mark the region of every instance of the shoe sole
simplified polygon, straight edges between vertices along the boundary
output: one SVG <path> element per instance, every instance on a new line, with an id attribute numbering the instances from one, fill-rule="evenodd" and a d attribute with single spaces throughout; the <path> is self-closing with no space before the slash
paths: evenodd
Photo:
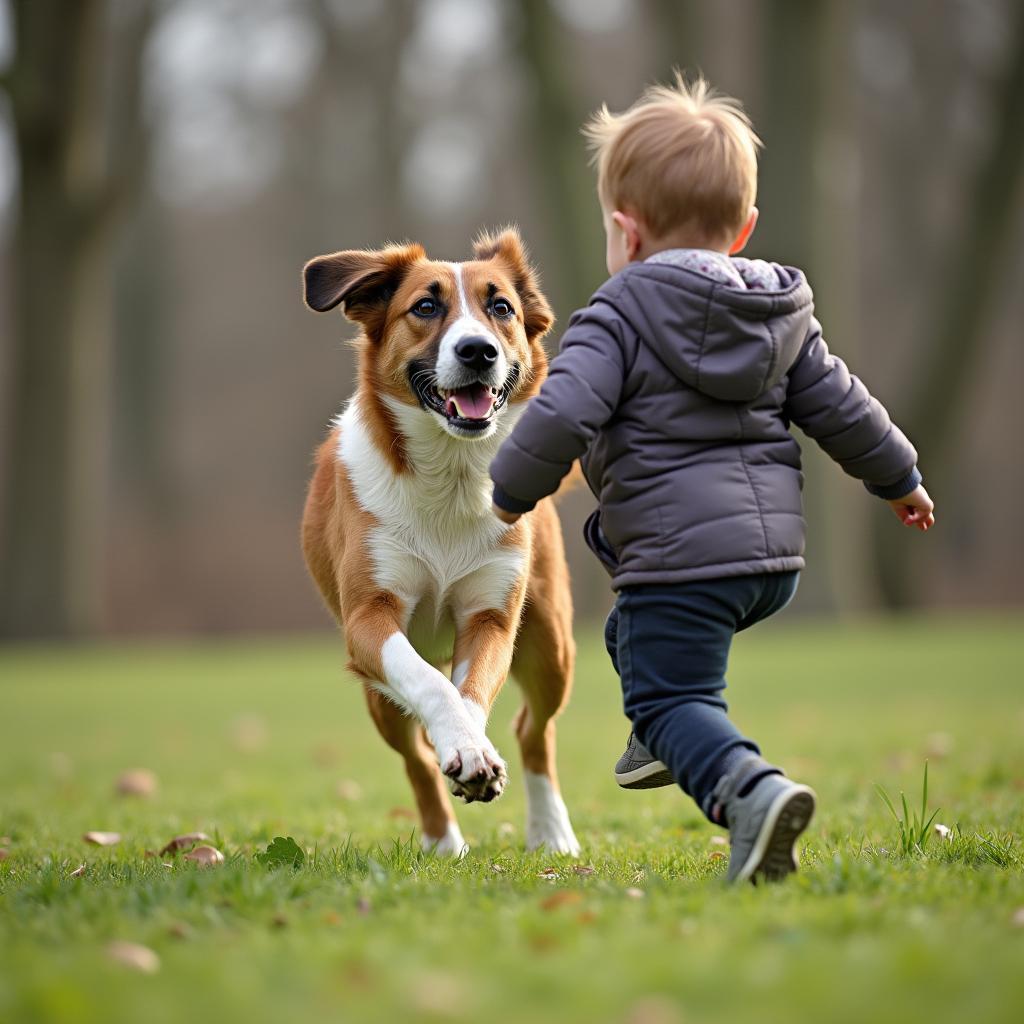
<path id="1" fill-rule="evenodd" d="M 626 772 L 614 772 L 616 783 L 622 788 L 636 790 L 659 788 L 674 785 L 675 781 L 666 766 L 660 761 L 656 760 L 640 767 Z"/>
<path id="2" fill-rule="evenodd" d="M 753 880 L 779 881 L 797 870 L 798 866 L 795 850 L 795 842 L 811 821 L 816 807 L 816 795 L 809 786 L 795 785 L 780 793 L 769 807 L 751 853 L 733 881 Z"/>

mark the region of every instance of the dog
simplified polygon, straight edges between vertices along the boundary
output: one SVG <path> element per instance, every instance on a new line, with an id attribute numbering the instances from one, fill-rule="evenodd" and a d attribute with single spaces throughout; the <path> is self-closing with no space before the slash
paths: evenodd
<path id="1" fill-rule="evenodd" d="M 418 808 L 424 848 L 461 857 L 467 848 L 445 787 L 466 802 L 494 800 L 506 786 L 508 767 L 484 731 L 491 706 L 511 670 L 520 686 L 524 703 L 513 722 L 521 753 L 528 804 L 526 846 L 575 856 L 580 849 L 558 786 L 555 762 L 555 718 L 569 699 L 575 658 L 569 578 L 558 516 L 549 499 L 509 527 L 492 514 L 488 464 L 547 374 L 547 360 L 541 342 L 554 320 L 516 229 L 478 237 L 472 260 L 459 263 L 431 260 L 418 243 L 338 252 L 310 260 L 304 267 L 305 302 L 318 313 L 339 307 L 359 327 L 357 388 L 318 450 L 302 523 L 302 545 L 308 569 L 345 635 L 352 671 L 362 680 L 370 714 L 385 741 L 402 756 Z"/>

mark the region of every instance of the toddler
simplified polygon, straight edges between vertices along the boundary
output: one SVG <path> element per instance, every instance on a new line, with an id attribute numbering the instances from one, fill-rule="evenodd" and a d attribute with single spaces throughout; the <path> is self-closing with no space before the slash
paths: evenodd
<path id="1" fill-rule="evenodd" d="M 800 449 L 788 430 L 793 422 L 873 494 L 889 502 L 904 524 L 926 530 L 934 524 L 933 505 L 921 482 L 915 450 L 878 401 L 826 346 L 806 278 L 798 268 L 737 257 L 756 226 L 757 137 L 737 101 L 715 95 L 701 79 L 690 87 L 678 76 L 674 87 L 652 87 L 622 116 L 603 108 L 584 129 L 595 151 L 610 278 L 571 319 L 548 377 L 491 464 L 495 513 L 509 523 L 552 493 L 577 457 L 599 505 L 584 527 L 588 544 L 610 572 L 617 599 L 605 633 L 634 732 L 615 775 L 628 788 L 677 782 L 713 822 L 730 829 L 729 881 L 779 879 L 797 868 L 793 844 L 814 813 L 815 793 L 785 777 L 729 720 L 722 692 L 733 634 L 781 610 L 793 597 L 804 561 Z"/>

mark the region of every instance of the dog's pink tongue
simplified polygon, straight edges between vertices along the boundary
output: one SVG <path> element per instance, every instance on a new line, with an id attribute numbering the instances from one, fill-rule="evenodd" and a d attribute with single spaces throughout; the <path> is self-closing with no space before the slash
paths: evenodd
<path id="1" fill-rule="evenodd" d="M 448 410 L 465 419 L 484 419 L 489 416 L 494 404 L 494 397 L 489 389 L 481 384 L 474 384 L 453 393 L 448 399 Z"/>

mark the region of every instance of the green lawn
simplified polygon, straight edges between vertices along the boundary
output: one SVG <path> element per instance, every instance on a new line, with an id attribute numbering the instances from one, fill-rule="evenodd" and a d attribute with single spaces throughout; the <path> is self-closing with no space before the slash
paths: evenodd
<path id="1" fill-rule="evenodd" d="M 731 696 L 737 722 L 760 739 L 767 755 L 818 789 L 821 810 L 808 835 L 799 878 L 777 888 L 726 890 L 716 833 L 678 792 L 624 793 L 609 774 L 626 734 L 615 680 L 595 633 L 583 634 L 574 700 L 560 724 L 562 787 L 585 852 L 579 863 L 522 852 L 523 798 L 508 722 L 517 705 L 514 685 L 500 699 L 490 733 L 510 762 L 512 784 L 498 803 L 458 808 L 473 853 L 459 864 L 423 856 L 412 838 L 411 801 L 399 763 L 373 732 L 356 685 L 342 675 L 343 651 L 329 640 L 0 652 L 0 835 L 9 857 L 0 863 L 0 1021 L 132 1022 L 337 1020 L 598 1021 L 662 1024 L 701 1021 L 1024 1021 L 1024 619 L 1001 617 L 835 626 L 782 621 L 739 638 L 733 660 Z M 924 758 L 930 757 L 931 803 L 954 837 L 933 837 L 922 853 L 903 855 L 874 783 L 918 801 Z M 229 860 L 210 870 L 143 856 L 180 831 L 206 830 Z M 270 870 L 253 859 L 275 835 L 293 835 L 309 854 L 304 868 Z M 147 975 L 112 961 L 105 950 L 112 940 L 137 941 L 157 951 L 160 969 Z M 156 772 L 160 788 L 150 800 L 114 796 L 114 781 L 122 770 L 142 767 Z M 85 845 L 80 835 L 91 828 L 118 831 L 125 841 L 109 849 Z"/>

